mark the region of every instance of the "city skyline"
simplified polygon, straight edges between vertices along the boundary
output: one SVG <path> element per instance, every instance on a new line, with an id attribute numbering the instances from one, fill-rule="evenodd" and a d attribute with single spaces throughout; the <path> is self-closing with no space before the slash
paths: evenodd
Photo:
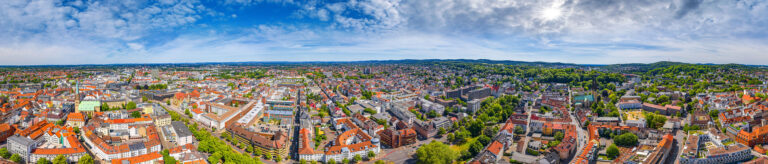
<path id="1" fill-rule="evenodd" d="M 768 55 L 762 55 L 768 48 L 768 17 L 768 3 L 761 1 L 650 0 L 646 1 L 574 1 L 556 0 L 529 2 L 505 1 L 459 1 L 455 0 L 421 1 L 372 0 L 368 1 L 322 1 L 233 0 L 219 1 L 198 0 L 126 1 L 105 1 L 55 0 L 21 1 L 0 1 L 0 37 L 6 38 L 0 42 L 0 65 L 66 65 L 89 64 L 228 62 L 300 61 L 358 61 L 414 59 L 478 59 L 556 62 L 584 64 L 650 63 L 660 61 L 725 64 L 730 63 L 761 65 L 768 61 Z"/>

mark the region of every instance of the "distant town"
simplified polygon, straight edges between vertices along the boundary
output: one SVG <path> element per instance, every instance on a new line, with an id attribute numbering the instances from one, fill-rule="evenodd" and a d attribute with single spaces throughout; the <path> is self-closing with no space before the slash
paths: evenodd
<path id="1" fill-rule="evenodd" d="M 535 164 L 708 164 L 731 163 L 762 164 L 768 161 L 768 67 L 731 64 L 724 65 L 663 62 L 645 64 L 585 65 L 555 63 L 478 60 L 402 60 L 359 62 L 150 64 L 0 67 L 0 163 L 155 164 L 271 163 L 327 164 L 369 163 L 468 164 L 518 163 Z"/>

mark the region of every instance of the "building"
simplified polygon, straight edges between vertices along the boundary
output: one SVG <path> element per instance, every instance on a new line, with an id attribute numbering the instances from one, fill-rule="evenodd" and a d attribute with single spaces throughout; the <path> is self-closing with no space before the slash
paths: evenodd
<path id="1" fill-rule="evenodd" d="M 85 115 L 82 114 L 84 113 L 70 113 L 67 117 L 66 125 L 72 127 L 81 127 L 85 125 Z"/>
<path id="2" fill-rule="evenodd" d="M 156 152 L 152 153 L 150 153 L 133 157 L 122 158 L 113 160 L 110 162 L 113 164 L 153 164 L 157 162 L 162 160 L 162 155 Z"/>
<path id="3" fill-rule="evenodd" d="M 415 131 L 411 128 L 399 130 L 395 130 L 395 129 L 391 127 L 379 132 L 378 134 L 382 143 L 390 147 L 391 148 L 397 148 L 402 146 L 409 145 L 415 143 L 417 139 L 417 135 Z"/>
<path id="4" fill-rule="evenodd" d="M 362 157 L 367 157 L 367 153 L 371 152 L 375 153 L 379 153 L 380 149 L 378 139 L 373 138 L 358 128 L 354 128 L 343 132 L 334 140 L 332 142 L 331 146 L 325 148 L 325 153 L 324 162 L 328 162 L 332 159 L 336 161 L 341 161 L 344 159 L 353 159 L 356 155 L 360 155 Z"/>
<path id="5" fill-rule="evenodd" d="M 315 151 L 313 148 L 314 144 L 313 146 L 314 141 L 309 138 L 312 138 L 312 132 L 310 132 L 310 129 L 306 128 L 301 128 L 299 132 L 299 139 L 298 150 L 297 154 L 298 154 L 300 160 L 311 161 L 321 161 L 324 155 L 322 151 Z"/>
<path id="6" fill-rule="evenodd" d="M 35 141 L 26 137 L 22 137 L 17 135 L 16 136 L 12 136 L 8 138 L 6 147 L 11 154 L 18 154 L 26 161 L 30 159 L 31 153 L 37 146 L 38 142 Z"/>
<path id="7" fill-rule="evenodd" d="M 690 132 L 687 138 L 688 138 L 683 148 L 679 164 L 709 164 L 732 163 L 737 163 L 747 161 L 752 159 L 751 148 L 739 143 L 732 143 L 728 144 L 721 141 L 728 140 L 728 137 L 720 135 L 719 132 L 705 131 Z M 719 134 L 711 134 L 713 133 L 717 133 Z"/>
<path id="8" fill-rule="evenodd" d="M 644 163 L 664 163 L 668 156 L 670 152 L 674 139 L 672 135 L 670 134 L 666 134 L 656 147 L 655 147 L 653 151 L 644 161 Z"/>
<path id="9" fill-rule="evenodd" d="M 227 132 L 232 136 L 237 139 L 241 142 L 245 143 L 249 143 L 262 152 L 262 155 L 271 155 L 273 159 L 278 156 L 283 157 L 288 157 L 288 137 L 286 133 L 282 131 L 277 131 L 274 135 L 270 136 L 264 136 L 256 133 L 256 129 L 246 128 L 241 125 L 237 124 L 233 124 L 232 126 L 227 127 Z"/>
<path id="10" fill-rule="evenodd" d="M 638 109 L 642 108 L 642 103 L 640 101 L 633 99 L 632 100 L 622 101 L 618 103 L 619 108 L 623 110 L 628 109 Z"/>
<path id="11" fill-rule="evenodd" d="M 654 104 L 647 103 L 643 103 L 642 105 L 642 109 L 649 112 L 656 113 L 654 112 L 659 112 L 659 114 L 668 115 L 674 115 L 680 112 L 681 111 L 681 107 L 679 106 L 668 105 L 662 106 Z"/>
<path id="12" fill-rule="evenodd" d="M 172 126 L 176 135 L 176 141 L 175 141 L 177 145 L 183 145 L 192 144 L 194 141 L 194 137 L 190 130 L 188 128 L 183 122 L 179 121 L 175 121 L 171 124 Z"/>
<path id="13" fill-rule="evenodd" d="M 742 144 L 752 147 L 756 145 L 757 144 L 763 144 L 768 142 L 768 125 L 764 125 L 766 126 L 759 126 L 753 127 L 751 132 L 748 132 L 743 129 L 739 132 L 735 138 L 735 141 Z"/>
<path id="14" fill-rule="evenodd" d="M 101 102 L 99 101 L 80 101 L 78 107 L 77 105 L 76 112 L 79 113 L 83 113 L 87 115 L 91 115 L 95 112 L 99 112 L 100 110 Z"/>
<path id="15" fill-rule="evenodd" d="M 4 124 L 0 124 L 0 142 L 4 142 L 15 133 L 16 130 L 15 127 L 11 126 L 7 123 L 2 123 Z"/>

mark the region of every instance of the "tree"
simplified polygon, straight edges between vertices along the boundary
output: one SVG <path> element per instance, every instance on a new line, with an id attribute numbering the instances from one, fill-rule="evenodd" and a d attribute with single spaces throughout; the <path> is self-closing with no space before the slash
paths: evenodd
<path id="1" fill-rule="evenodd" d="M 22 159 L 19 154 L 12 154 L 12 157 L 11 155 L 10 160 L 16 163 L 20 163 L 22 160 Z"/>
<path id="2" fill-rule="evenodd" d="M 3 159 L 7 159 L 11 157 L 11 155 L 8 151 L 7 148 L 3 147 L 4 148 L 0 148 L 0 157 L 5 158 Z"/>
<path id="3" fill-rule="evenodd" d="M 470 131 L 472 136 L 475 137 L 479 136 L 482 132 L 482 131 L 485 127 L 485 126 L 483 122 L 479 120 L 476 120 L 471 122 L 467 129 L 468 130 Z"/>
<path id="4" fill-rule="evenodd" d="M 131 113 L 131 116 L 134 118 L 140 118 L 141 116 L 141 112 L 137 111 L 135 111 Z"/>
<path id="5" fill-rule="evenodd" d="M 277 155 L 274 160 L 279 163 L 282 159 L 280 155 Z"/>
<path id="6" fill-rule="evenodd" d="M 67 164 L 67 158 L 63 155 L 59 155 L 53 160 L 53 164 Z"/>
<path id="7" fill-rule="evenodd" d="M 437 112 L 434 110 L 430 110 L 427 114 L 428 117 L 430 118 L 434 118 L 438 116 Z"/>
<path id="8" fill-rule="evenodd" d="M 256 157 L 261 156 L 261 150 L 257 148 L 254 148 L 254 156 L 258 156 Z"/>
<path id="9" fill-rule="evenodd" d="M 307 161 L 304 159 L 302 159 L 298 162 L 301 164 L 307 164 Z"/>
<path id="10" fill-rule="evenodd" d="M 515 127 L 514 131 L 516 135 L 517 134 L 521 135 L 525 133 L 524 128 L 523 130 L 522 126 L 515 126 Z"/>
<path id="11" fill-rule="evenodd" d="M 50 164 L 50 160 L 49 162 L 46 158 L 42 158 L 42 157 L 38 159 L 37 164 Z"/>
<path id="12" fill-rule="evenodd" d="M 145 96 L 142 96 L 142 102 L 147 102 L 148 100 L 149 99 Z"/>
<path id="13" fill-rule="evenodd" d="M 136 103 L 132 101 L 128 102 L 125 106 L 125 108 L 129 110 L 137 108 L 136 107 Z"/>
<path id="14" fill-rule="evenodd" d="M 336 163 L 335 159 L 331 158 L 328 162 L 328 164 L 336 164 Z"/>
<path id="15" fill-rule="evenodd" d="M 371 151 L 369 151 L 367 155 L 367 156 L 369 160 L 375 158 L 376 154 L 375 152 Z"/>
<path id="16" fill-rule="evenodd" d="M 537 156 L 539 155 L 539 152 L 535 150 L 528 148 L 526 149 L 526 153 L 530 155 Z"/>
<path id="17" fill-rule="evenodd" d="M 471 156 L 475 156 L 481 152 L 482 152 L 482 151 L 484 147 L 484 145 L 480 142 L 475 142 L 471 144 L 469 148 L 469 152 L 471 153 Z"/>
<path id="18" fill-rule="evenodd" d="M 638 144 L 638 138 L 635 134 L 631 133 L 625 133 L 616 137 L 615 137 L 614 141 L 618 146 L 622 146 L 626 147 L 635 146 Z"/>
<path id="19" fill-rule="evenodd" d="M 563 137 L 564 139 L 564 135 L 563 133 L 558 131 L 558 132 L 555 133 L 554 138 L 556 141 L 562 141 Z"/>
<path id="20" fill-rule="evenodd" d="M 449 164 L 457 158 L 454 151 L 446 145 L 441 142 L 438 142 L 433 140 L 433 141 L 418 148 L 416 153 L 417 157 L 417 163 L 424 164 Z"/>
<path id="21" fill-rule="evenodd" d="M 612 144 L 607 148 L 606 153 L 609 159 L 614 159 L 618 156 L 619 156 L 620 153 L 618 147 L 617 148 L 616 144 Z"/>
<path id="22" fill-rule="evenodd" d="M 446 133 L 446 130 L 442 127 L 440 127 L 437 134 L 439 136 L 441 136 Z"/>
<path id="23" fill-rule="evenodd" d="M 78 164 L 94 164 L 94 160 L 93 159 L 90 155 L 86 154 L 84 155 L 78 160 Z"/>
<path id="24" fill-rule="evenodd" d="M 483 135 L 479 137 L 478 137 L 477 141 L 482 145 L 487 145 L 491 142 L 491 138 L 487 136 Z"/>
<path id="25" fill-rule="evenodd" d="M 374 162 L 374 164 L 384 164 L 387 163 L 382 160 L 376 160 L 378 161 Z"/>
<path id="26" fill-rule="evenodd" d="M 355 163 L 358 163 L 362 162 L 362 158 L 360 154 L 358 154 L 354 156 L 354 159 Z"/>
<path id="27" fill-rule="evenodd" d="M 350 160 L 349 162 L 349 159 L 344 158 L 342 161 L 343 164 L 349 164 Z"/>

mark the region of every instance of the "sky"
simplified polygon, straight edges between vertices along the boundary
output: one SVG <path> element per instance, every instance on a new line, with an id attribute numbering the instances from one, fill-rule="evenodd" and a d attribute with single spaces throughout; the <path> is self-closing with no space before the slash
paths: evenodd
<path id="1" fill-rule="evenodd" d="M 140 63 L 238 62 L 249 61 L 341 61 L 419 59 L 479 59 L 560 62 L 583 64 L 645 63 L 664 61 L 725 64 L 730 63 L 765 65 L 768 61 L 768 2 L 764 0 L 476 0 L 195 0 L 1 0 L 0 5 L 0 65 L 50 65 Z"/>

